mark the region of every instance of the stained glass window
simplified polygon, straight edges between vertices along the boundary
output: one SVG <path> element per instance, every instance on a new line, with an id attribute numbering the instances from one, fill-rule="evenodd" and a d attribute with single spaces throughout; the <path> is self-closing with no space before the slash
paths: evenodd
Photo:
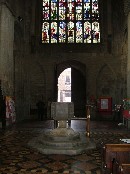
<path id="1" fill-rule="evenodd" d="M 42 37 L 42 43 L 100 43 L 100 33 L 99 12 L 99 7 L 98 0 L 43 0 L 43 6 Z"/>

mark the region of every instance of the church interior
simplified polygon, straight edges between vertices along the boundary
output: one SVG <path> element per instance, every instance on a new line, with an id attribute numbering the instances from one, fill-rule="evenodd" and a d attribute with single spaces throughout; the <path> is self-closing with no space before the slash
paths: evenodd
<path id="1" fill-rule="evenodd" d="M 130 43 L 130 4 L 129 0 L 36 0 L 0 0 L 0 174 L 30 174 L 34 173 L 41 174 L 111 174 L 130 174 L 130 136 L 129 132 L 130 128 Z M 62 154 L 43 154 L 36 150 L 28 146 L 29 140 L 46 132 L 57 128 L 60 120 L 64 119 L 64 116 L 55 122 L 52 103 L 72 103 L 74 107 L 72 117 L 66 120 L 66 127 L 60 121 L 60 126 L 65 129 L 72 128 L 75 132 L 79 132 L 86 135 L 87 142 L 92 140 L 96 147 L 75 155 Z M 65 106 L 61 114 L 66 113 L 70 108 Z M 60 110 L 56 104 L 58 112 Z"/>

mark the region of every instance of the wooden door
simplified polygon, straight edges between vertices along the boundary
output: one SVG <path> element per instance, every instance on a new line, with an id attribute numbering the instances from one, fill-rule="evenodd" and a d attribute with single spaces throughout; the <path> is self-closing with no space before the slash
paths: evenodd
<path id="1" fill-rule="evenodd" d="M 81 73 L 81 72 L 74 68 L 72 68 L 71 75 L 71 99 L 74 104 L 74 114 L 75 116 L 80 118 L 85 117 L 86 117 L 86 83 L 85 78 Z"/>

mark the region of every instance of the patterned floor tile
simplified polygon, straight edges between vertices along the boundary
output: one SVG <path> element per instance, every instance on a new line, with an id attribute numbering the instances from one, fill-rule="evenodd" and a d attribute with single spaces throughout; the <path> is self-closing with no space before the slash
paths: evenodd
<path id="1" fill-rule="evenodd" d="M 53 125 L 51 120 L 45 122 L 27 123 L 14 126 L 13 128 L 4 132 L 0 131 L 0 174 L 34 174 L 32 173 L 41 174 L 102 174 L 100 169 L 101 165 L 101 148 L 103 144 L 108 143 L 119 143 L 121 138 L 130 138 L 129 132 L 125 129 L 121 129 L 121 130 L 112 123 L 102 123 L 102 126 L 99 126 L 99 121 L 98 123 L 94 122 L 91 125 L 91 138 L 96 144 L 97 149 L 86 152 L 82 154 L 76 155 L 45 155 L 40 153 L 35 150 L 28 147 L 27 144 L 33 137 L 37 137 L 41 133 L 45 131 L 49 128 L 49 129 L 53 129 Z M 77 120 L 71 123 L 74 129 L 79 128 L 82 132 L 86 131 L 85 122 L 83 121 Z"/>

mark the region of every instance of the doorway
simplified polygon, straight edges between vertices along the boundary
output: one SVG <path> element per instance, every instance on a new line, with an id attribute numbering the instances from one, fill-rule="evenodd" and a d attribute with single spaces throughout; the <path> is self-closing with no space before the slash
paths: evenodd
<path id="1" fill-rule="evenodd" d="M 74 104 L 74 114 L 76 118 L 82 118 L 86 117 L 86 74 L 86 70 L 83 64 L 82 64 L 78 62 L 64 62 L 66 63 L 57 65 L 56 71 L 57 77 L 56 89 L 57 93 L 56 101 L 61 102 L 73 102 Z M 62 91 L 58 89 L 61 84 L 68 87 L 69 88 L 62 89 Z M 64 72 L 65 72 L 65 76 L 63 77 Z M 69 75 L 68 76 L 68 72 L 71 74 Z M 60 78 L 60 80 L 62 81 L 58 82 Z"/>
<path id="2" fill-rule="evenodd" d="M 57 101 L 60 102 L 71 102 L 71 68 L 68 68 L 66 69 L 59 75 L 58 80 L 58 97 Z"/>

